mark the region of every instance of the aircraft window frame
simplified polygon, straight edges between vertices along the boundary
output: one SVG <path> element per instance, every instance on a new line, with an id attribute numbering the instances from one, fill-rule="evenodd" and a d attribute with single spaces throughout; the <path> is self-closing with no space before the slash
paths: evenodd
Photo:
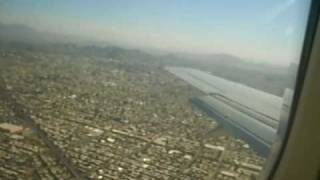
<path id="1" fill-rule="evenodd" d="M 298 108 L 302 93 L 309 64 L 311 55 L 314 45 L 315 38 L 320 18 L 319 19 L 320 9 L 320 1 L 316 0 L 312 0 L 309 13 L 308 18 L 301 55 L 296 78 L 295 82 L 294 93 L 292 103 L 290 108 L 289 117 L 287 124 L 286 129 L 284 133 L 283 139 L 281 139 L 281 146 L 274 152 L 277 154 L 269 154 L 275 157 L 269 157 L 267 161 L 266 168 L 261 174 L 261 179 L 275 179 L 277 170 L 281 169 L 280 164 L 287 149 L 288 151 L 288 142 L 290 137 L 292 133 L 292 129 L 295 122 L 296 113 Z"/>

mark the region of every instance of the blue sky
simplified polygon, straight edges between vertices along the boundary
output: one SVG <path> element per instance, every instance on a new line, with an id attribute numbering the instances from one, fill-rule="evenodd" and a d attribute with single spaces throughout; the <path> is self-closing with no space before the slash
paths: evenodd
<path id="1" fill-rule="evenodd" d="M 207 54 L 214 53 L 228 53 L 242 57 L 249 60 L 268 62 L 276 64 L 287 64 L 299 58 L 308 12 L 310 0 L 206 0 L 89 0 L 14 0 L 0 0 L 0 22 L 26 24 L 39 30 L 84 36 L 139 48 L 154 48 L 169 51 Z"/>

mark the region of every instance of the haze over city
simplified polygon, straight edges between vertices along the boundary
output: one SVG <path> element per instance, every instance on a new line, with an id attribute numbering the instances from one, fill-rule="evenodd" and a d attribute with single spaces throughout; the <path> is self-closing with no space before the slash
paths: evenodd
<path id="1" fill-rule="evenodd" d="M 262 2 L 252 0 L 237 2 L 230 0 L 221 2 L 208 0 L 191 2 L 192 1 L 132 1 L 128 0 L 122 1 L 98 1 L 72 0 L 67 2 L 62 0 L 52 1 L 47 0 L 43 1 L 28 0 L 24 1 L 14 0 L 1 0 L 0 5 L 0 22 L 7 24 L 21 24 L 29 26 L 39 31 L 84 37 L 93 41 L 103 41 L 127 47 L 167 52 L 201 54 L 212 54 L 223 53 L 238 56 L 249 61 L 285 65 L 298 61 L 302 44 L 309 3 L 304 0 L 274 0 Z"/>

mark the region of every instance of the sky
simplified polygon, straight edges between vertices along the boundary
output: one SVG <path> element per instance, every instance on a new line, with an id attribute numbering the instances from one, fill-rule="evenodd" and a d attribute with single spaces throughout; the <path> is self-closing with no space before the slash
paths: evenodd
<path id="1" fill-rule="evenodd" d="M 68 34 L 87 37 L 97 40 L 120 44 L 130 47 L 156 49 L 171 52 L 202 54 L 226 53 L 238 56 L 250 61 L 286 65 L 292 62 L 297 62 L 300 56 L 310 4 L 310 0 L 207 0 L 53 0 L 0 0 L 0 22 L 12 24 L 24 24 L 41 31 Z"/>

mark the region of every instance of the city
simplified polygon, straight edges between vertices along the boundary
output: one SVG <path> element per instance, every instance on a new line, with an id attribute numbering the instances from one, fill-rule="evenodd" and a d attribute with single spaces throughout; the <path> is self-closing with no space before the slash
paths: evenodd
<path id="1" fill-rule="evenodd" d="M 18 49 L 3 49 L 0 53 L 0 91 L 1 96 L 0 123 L 0 137 L 2 142 L 0 146 L 0 179 L 83 179 L 179 179 L 183 180 L 214 179 L 228 180 L 235 179 L 256 179 L 263 167 L 265 159 L 252 150 L 245 142 L 226 133 L 216 135 L 219 127 L 217 122 L 192 105 L 190 99 L 200 92 L 168 72 L 156 63 L 145 61 L 131 63 L 127 60 L 89 55 L 76 55 L 51 52 L 33 51 Z"/>

